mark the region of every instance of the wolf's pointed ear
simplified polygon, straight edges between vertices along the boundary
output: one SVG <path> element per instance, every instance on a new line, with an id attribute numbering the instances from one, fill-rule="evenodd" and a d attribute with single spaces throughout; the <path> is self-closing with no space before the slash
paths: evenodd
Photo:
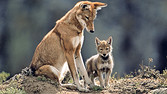
<path id="1" fill-rule="evenodd" d="M 80 6 L 82 9 L 89 10 L 90 6 L 89 4 L 81 4 Z"/>
<path id="2" fill-rule="evenodd" d="M 111 45 L 112 45 L 112 41 L 113 41 L 111 36 L 107 39 L 107 43 Z"/>
<path id="3" fill-rule="evenodd" d="M 92 3 L 94 4 L 94 9 L 99 10 L 103 7 L 106 7 L 108 5 L 106 3 L 96 2 Z"/>
<path id="4" fill-rule="evenodd" d="M 96 46 L 100 45 L 100 41 L 96 36 L 95 40 Z"/>

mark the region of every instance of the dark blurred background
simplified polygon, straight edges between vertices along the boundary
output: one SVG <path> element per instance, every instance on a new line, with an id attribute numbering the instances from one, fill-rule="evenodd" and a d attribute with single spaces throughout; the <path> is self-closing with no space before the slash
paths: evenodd
<path id="1" fill-rule="evenodd" d="M 167 0 L 92 0 L 95 1 L 105 2 L 109 5 L 98 12 L 97 17 L 95 21 L 95 33 L 91 34 L 85 31 L 85 37 L 82 52 L 83 57 L 84 61 L 96 53 L 95 45 L 94 40 L 96 36 L 100 39 L 108 39 L 109 35 L 113 37 L 113 54 L 115 63 L 114 72 L 117 72 L 121 76 L 126 73 L 130 73 L 130 72 L 138 69 L 140 64 L 149 64 L 153 66 L 155 65 L 157 69 L 161 70 L 161 71 L 167 67 Z M 5 71 L 10 73 L 13 75 L 20 72 L 22 68 L 24 68 L 30 64 L 35 48 L 42 39 L 54 26 L 56 21 L 66 14 L 79 0 L 0 0 L 0 72 Z M 153 62 L 148 63 L 151 58 Z"/>

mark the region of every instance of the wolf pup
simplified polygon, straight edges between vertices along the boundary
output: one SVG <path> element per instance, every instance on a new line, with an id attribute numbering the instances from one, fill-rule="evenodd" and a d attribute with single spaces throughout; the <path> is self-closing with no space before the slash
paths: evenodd
<path id="1" fill-rule="evenodd" d="M 93 56 L 86 61 L 86 67 L 88 74 L 88 75 L 91 79 L 94 85 L 94 78 L 97 77 L 98 77 L 100 82 L 100 86 L 104 88 L 105 87 L 109 85 L 109 78 L 111 75 L 114 64 L 113 62 L 113 58 L 111 54 L 112 50 L 112 37 L 109 37 L 108 40 L 104 40 L 100 41 L 96 36 L 95 41 L 98 54 Z M 105 73 L 105 83 L 103 80 L 103 73 Z"/>
<path id="2" fill-rule="evenodd" d="M 55 26 L 43 39 L 39 44 L 36 49 L 30 65 L 30 68 L 34 71 L 35 75 L 44 75 L 54 80 L 57 79 L 60 81 L 61 77 L 61 74 L 64 74 L 64 66 L 65 66 L 69 67 L 73 80 L 77 87 L 79 91 L 84 91 L 88 89 L 86 89 L 80 85 L 77 71 L 79 71 L 81 75 L 85 79 L 86 83 L 92 86 L 93 85 L 90 78 L 89 78 L 85 68 L 81 54 L 81 50 L 84 38 L 83 33 L 84 35 L 83 30 L 86 28 L 88 32 L 94 33 L 94 20 L 96 17 L 96 12 L 103 7 L 107 7 L 107 4 L 98 2 L 82 1 L 80 1 L 69 11 L 59 20 L 57 21 Z"/>

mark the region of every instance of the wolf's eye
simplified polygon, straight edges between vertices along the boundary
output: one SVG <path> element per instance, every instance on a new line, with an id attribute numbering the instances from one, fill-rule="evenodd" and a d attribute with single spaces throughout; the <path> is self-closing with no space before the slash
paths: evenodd
<path id="1" fill-rule="evenodd" d="M 89 17 L 87 16 L 84 17 L 88 20 L 89 20 Z"/>
<path id="2" fill-rule="evenodd" d="M 101 48 L 98 50 L 102 51 L 104 49 Z"/>

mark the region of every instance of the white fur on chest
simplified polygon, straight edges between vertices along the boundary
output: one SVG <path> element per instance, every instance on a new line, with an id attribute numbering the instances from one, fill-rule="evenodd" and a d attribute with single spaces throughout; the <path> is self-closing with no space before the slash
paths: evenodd
<path id="1" fill-rule="evenodd" d="M 103 63 L 105 64 L 99 64 L 99 69 L 105 68 L 111 66 L 107 63 Z"/>
<path id="2" fill-rule="evenodd" d="M 73 37 L 71 40 L 73 47 L 76 48 L 79 44 L 80 42 L 81 44 L 82 45 L 84 38 L 83 36 L 75 36 L 77 37 Z"/>

